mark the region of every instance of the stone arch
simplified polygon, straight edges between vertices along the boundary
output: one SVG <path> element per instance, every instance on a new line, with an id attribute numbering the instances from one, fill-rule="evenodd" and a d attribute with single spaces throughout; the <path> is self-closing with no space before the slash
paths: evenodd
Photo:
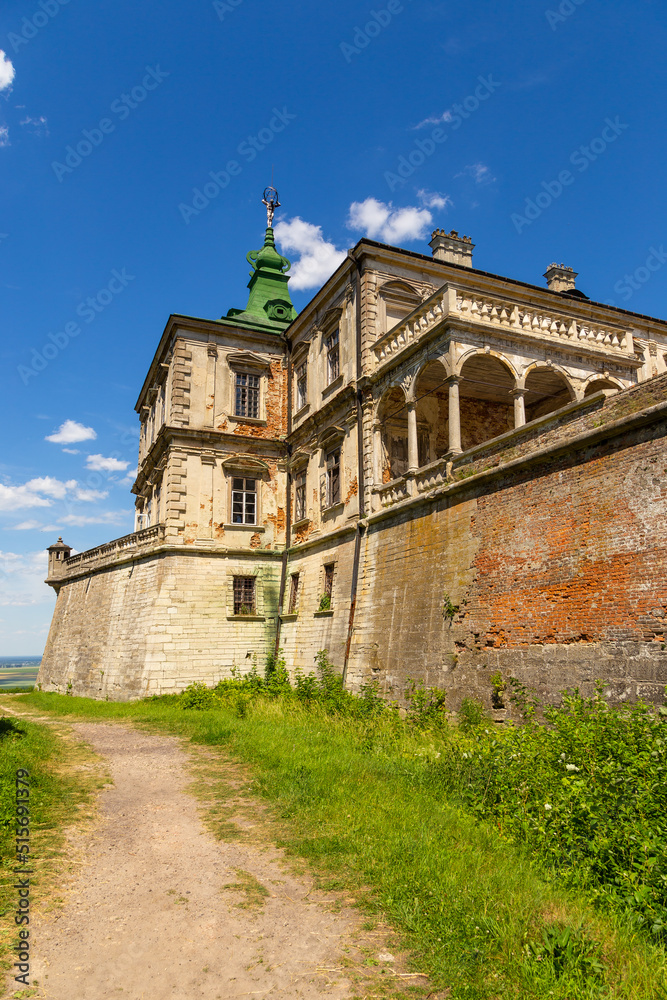
<path id="1" fill-rule="evenodd" d="M 514 427 L 514 409 L 512 392 L 517 382 L 516 372 L 507 359 L 494 352 L 482 352 L 477 350 L 466 355 L 459 365 L 460 382 L 459 387 L 461 434 L 461 446 L 464 451 L 500 435 Z"/>
<path id="2" fill-rule="evenodd" d="M 618 391 L 623 388 L 622 384 L 616 379 L 608 376 L 603 376 L 593 375 L 587 381 L 584 388 L 584 398 L 588 397 L 602 390 L 614 391 Z"/>
<path id="3" fill-rule="evenodd" d="M 418 465 L 422 467 L 443 457 L 449 451 L 449 391 L 447 382 L 448 374 L 447 364 L 441 359 L 428 359 L 421 368 L 415 380 L 414 391 L 417 413 L 418 453 Z"/>
<path id="4" fill-rule="evenodd" d="M 552 412 L 568 404 L 576 398 L 576 394 L 568 376 L 565 372 L 556 366 L 535 363 L 528 368 L 524 376 L 526 421 L 530 421 Z"/>
<path id="5" fill-rule="evenodd" d="M 393 384 L 385 391 L 378 403 L 376 411 L 376 456 L 376 477 L 378 484 L 388 482 L 405 474 L 408 468 L 408 435 L 407 402 L 404 390 L 400 385 Z"/>

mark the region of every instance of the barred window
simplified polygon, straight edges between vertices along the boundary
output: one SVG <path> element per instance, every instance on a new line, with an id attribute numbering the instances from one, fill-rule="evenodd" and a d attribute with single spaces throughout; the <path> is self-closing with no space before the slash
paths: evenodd
<path id="1" fill-rule="evenodd" d="M 288 613 L 292 614 L 296 613 L 298 601 L 299 583 L 299 573 L 291 575 L 290 592 L 288 608 Z"/>
<path id="2" fill-rule="evenodd" d="M 296 474 L 295 481 L 295 507 L 294 514 L 296 522 L 305 519 L 307 515 L 306 500 L 306 470 L 302 470 Z"/>
<path id="3" fill-rule="evenodd" d="M 331 600 L 333 592 L 333 587 L 335 564 L 329 564 L 324 566 L 324 595 Z"/>
<path id="4" fill-rule="evenodd" d="M 255 418 L 259 418 L 259 394 L 260 376 L 246 373 L 236 373 L 236 390 L 235 415 L 240 417 Z"/>
<path id="5" fill-rule="evenodd" d="M 232 485 L 232 524 L 256 524 L 257 510 L 257 481 L 254 479 L 234 478 Z"/>
<path id="6" fill-rule="evenodd" d="M 341 501 L 340 500 L 340 449 L 336 449 L 327 455 L 326 488 L 327 486 L 326 495 L 327 506 L 331 506 Z"/>
<path id="7" fill-rule="evenodd" d="M 243 577 L 235 576 L 233 580 L 234 596 L 234 615 L 250 615 L 255 614 L 256 609 L 255 598 L 255 577 Z"/>
<path id="8" fill-rule="evenodd" d="M 298 411 L 306 405 L 307 399 L 307 362 L 305 361 L 295 368 L 296 401 L 295 410 Z"/>
<path id="9" fill-rule="evenodd" d="M 339 376 L 339 331 L 337 328 L 328 338 L 326 342 L 327 358 L 327 362 L 328 384 L 330 384 Z"/>

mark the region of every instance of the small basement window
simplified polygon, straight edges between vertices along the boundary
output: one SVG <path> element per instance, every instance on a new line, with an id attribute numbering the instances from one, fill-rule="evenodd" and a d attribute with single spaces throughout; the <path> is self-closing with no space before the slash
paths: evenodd
<path id="1" fill-rule="evenodd" d="M 238 576 L 233 578 L 234 598 L 234 615 L 254 615 L 256 611 L 255 584 L 256 582 L 254 577 L 242 577 Z"/>

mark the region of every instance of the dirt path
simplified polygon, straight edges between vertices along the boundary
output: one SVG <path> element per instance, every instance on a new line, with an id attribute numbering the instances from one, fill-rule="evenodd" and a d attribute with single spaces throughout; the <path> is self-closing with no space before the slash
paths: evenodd
<path id="1" fill-rule="evenodd" d="M 248 835 L 240 840 L 217 840 L 201 822 L 197 799 L 185 789 L 192 780 L 187 757 L 177 738 L 155 735 L 118 724 L 76 723 L 71 729 L 104 757 L 114 783 L 100 794 L 99 819 L 91 833 L 74 835 L 71 847 L 81 866 L 58 912 L 36 918 L 31 928 L 34 954 L 30 978 L 39 982 L 39 996 L 55 1000 L 99 1000 L 112 997 L 133 1000 L 229 1000 L 240 997 L 295 998 L 346 998 L 359 994 L 341 970 L 342 953 L 357 950 L 351 938 L 360 916 L 349 907 L 335 913 L 326 903 L 328 897 L 314 889 L 307 878 L 291 874 L 276 848 Z"/>

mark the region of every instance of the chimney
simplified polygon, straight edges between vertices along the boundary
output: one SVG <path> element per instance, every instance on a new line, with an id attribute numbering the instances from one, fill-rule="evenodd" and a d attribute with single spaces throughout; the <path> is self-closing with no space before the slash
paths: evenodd
<path id="1" fill-rule="evenodd" d="M 570 292 L 575 290 L 575 280 L 579 274 L 572 269 L 566 266 L 553 263 L 548 267 L 544 276 L 546 280 L 549 290 L 556 292 Z"/>
<path id="2" fill-rule="evenodd" d="M 457 231 L 453 230 L 448 234 L 441 230 L 434 230 L 430 244 L 433 257 L 437 260 L 472 268 L 472 252 L 475 246 L 468 236 L 459 236 Z"/>

